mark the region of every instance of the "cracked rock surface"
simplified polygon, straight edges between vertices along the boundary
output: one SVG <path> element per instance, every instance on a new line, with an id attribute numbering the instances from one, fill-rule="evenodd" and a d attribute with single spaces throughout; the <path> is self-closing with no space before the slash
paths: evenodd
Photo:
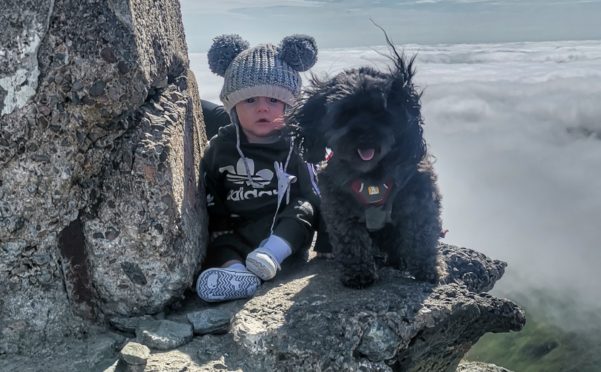
<path id="1" fill-rule="evenodd" d="M 114 0 L 104 1 L 23 0 L 4 2 L 0 14 L 1 33 L 0 76 L 0 283 L 0 355 L 30 351 L 54 338 L 85 333 L 88 319 L 100 324 L 110 317 L 140 315 L 159 312 L 189 287 L 204 255 L 206 234 L 203 190 L 200 186 L 199 161 L 206 142 L 196 82 L 190 70 L 179 5 L 177 0 L 143 1 Z"/>
<path id="2" fill-rule="evenodd" d="M 285 263 L 276 280 L 266 283 L 251 300 L 216 304 L 207 304 L 192 296 L 177 310 L 164 315 L 171 325 L 178 323 L 190 331 L 192 319 L 202 314 L 214 316 L 221 313 L 223 319 L 230 319 L 231 323 L 228 333 L 197 335 L 187 343 L 167 350 L 143 339 L 137 341 L 150 347 L 151 353 L 146 360 L 144 371 L 184 370 L 193 371 L 234 370 L 255 371 L 456 371 L 506 371 L 502 368 L 478 363 L 460 363 L 465 353 L 484 333 L 520 330 L 525 321 L 523 312 L 513 302 L 469 289 L 473 282 L 465 283 L 455 276 L 447 278 L 448 284 L 435 286 L 405 277 L 397 270 L 386 268 L 380 269 L 381 279 L 368 289 L 357 290 L 343 287 L 332 261 L 314 258 L 307 263 L 298 260 Z M 491 260 L 464 248 L 446 245 L 443 249 L 445 259 L 459 265 L 478 264 L 486 274 L 483 279 L 497 281 L 503 262 Z M 98 362 L 97 369 L 119 370 L 119 356 L 115 354 Z M 45 364 L 57 366 L 57 371 L 66 364 L 75 362 L 64 358 Z M 14 360 L 6 368 L 26 369 L 27 364 L 16 365 Z M 133 329 L 121 327 L 129 330 L 123 335 L 134 340 Z M 137 318 L 134 322 L 144 326 L 150 320 Z"/>

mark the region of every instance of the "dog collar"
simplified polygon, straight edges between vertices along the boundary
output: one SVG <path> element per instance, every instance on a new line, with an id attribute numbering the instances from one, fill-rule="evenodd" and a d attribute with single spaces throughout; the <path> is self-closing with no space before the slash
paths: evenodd
<path id="1" fill-rule="evenodd" d="M 385 181 L 378 183 L 368 183 L 360 179 L 355 179 L 349 183 L 351 191 L 355 198 L 364 208 L 364 221 L 369 231 L 376 231 L 381 229 L 388 223 L 392 222 L 391 215 L 392 206 L 391 199 L 391 195 L 395 193 L 394 182 L 390 176 Z"/>
<path id="2" fill-rule="evenodd" d="M 394 183 L 391 177 L 382 182 L 378 183 L 366 183 L 360 179 L 356 179 L 350 182 L 350 187 L 353 194 L 360 204 L 367 206 L 381 206 L 385 204 L 389 197 L 393 188 Z"/>

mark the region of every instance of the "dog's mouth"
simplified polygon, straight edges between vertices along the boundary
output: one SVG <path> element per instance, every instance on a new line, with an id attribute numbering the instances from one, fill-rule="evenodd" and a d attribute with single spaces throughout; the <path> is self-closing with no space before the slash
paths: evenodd
<path id="1" fill-rule="evenodd" d="M 375 155 L 376 151 L 374 148 L 363 148 L 359 147 L 361 148 L 357 148 L 357 152 L 360 158 L 364 161 L 369 161 L 373 159 Z"/>

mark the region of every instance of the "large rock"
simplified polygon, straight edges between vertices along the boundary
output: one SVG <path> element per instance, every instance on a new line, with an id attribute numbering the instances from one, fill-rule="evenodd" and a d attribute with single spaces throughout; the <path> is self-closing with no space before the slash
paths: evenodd
<path id="1" fill-rule="evenodd" d="M 204 254 L 206 220 L 198 166 L 206 139 L 195 80 L 190 71 L 179 5 L 176 0 L 119 0 L 99 1 L 27 0 L 3 3 L 0 21 L 3 30 L 0 34 L 0 224 L 0 290 L 0 354 L 29 350 L 37 344 L 65 334 L 79 334 L 86 326 L 82 319 L 101 321 L 107 316 L 128 316 L 158 312 L 190 286 Z"/>
<path id="2" fill-rule="evenodd" d="M 435 286 L 413 280 L 390 268 L 381 269 L 379 281 L 367 289 L 357 290 L 347 288 L 342 285 L 332 262 L 315 259 L 297 269 L 289 262 L 275 282 L 266 283 L 256 296 L 233 311 L 230 303 L 211 308 L 233 314 L 231 329 L 228 334 L 221 336 L 207 335 L 195 338 L 191 343 L 167 354 L 151 355 L 147 365 L 158 371 L 165 365 L 170 365 L 170 358 L 192 370 L 196 370 L 303 371 L 454 371 L 469 348 L 485 333 L 521 330 L 525 320 L 523 312 L 509 300 L 496 298 L 480 291 L 493 285 L 502 275 L 505 264 L 468 249 L 443 244 L 440 251 L 452 270 L 445 285 Z M 475 274 L 466 276 L 461 267 L 476 266 Z M 481 283 L 480 289 L 473 283 Z"/>
<path id="3" fill-rule="evenodd" d="M 380 280 L 368 289 L 356 290 L 343 287 L 339 279 L 336 266 L 330 261 L 315 259 L 304 265 L 298 261 L 287 262 L 276 280 L 265 283 L 253 299 L 210 305 L 191 298 L 176 312 L 168 313 L 167 317 L 181 322 L 200 311 L 221 312 L 233 320 L 228 334 L 198 336 L 188 343 L 167 352 L 154 350 L 146 360 L 145 371 L 185 370 L 194 371 L 234 370 L 253 371 L 421 371 L 425 372 L 452 371 L 507 371 L 500 367 L 478 363 L 459 363 L 467 350 L 486 332 L 503 332 L 520 329 L 525 322 L 523 312 L 509 300 L 496 298 L 467 287 L 476 282 L 487 282 L 491 287 L 502 274 L 504 263 L 489 259 L 468 249 L 451 246 L 442 246 L 444 259 L 453 266 L 476 265 L 480 270 L 466 283 L 462 281 L 463 274 L 458 270 L 447 278 L 448 284 L 437 286 L 416 281 L 391 268 L 381 270 Z M 78 363 L 82 353 L 74 352 L 70 356 L 59 353 L 45 357 L 44 361 L 9 358 L 3 366 L 0 358 L 0 368 L 25 370 L 32 365 L 46 365 L 48 371 L 61 371 L 70 363 Z M 119 371 L 116 351 L 111 360 L 107 358 L 98 361 L 95 365 L 113 366 L 106 371 Z"/>

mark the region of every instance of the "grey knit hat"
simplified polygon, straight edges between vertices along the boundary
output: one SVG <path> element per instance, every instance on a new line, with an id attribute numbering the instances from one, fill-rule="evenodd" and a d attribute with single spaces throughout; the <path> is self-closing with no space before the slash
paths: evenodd
<path id="1" fill-rule="evenodd" d="M 285 37 L 277 47 L 270 44 L 263 44 L 249 49 L 249 44 L 238 35 L 222 35 L 215 38 L 211 47 L 208 52 L 208 60 L 211 71 L 220 76 L 224 76 L 224 83 L 220 96 L 226 110 L 230 112 L 236 104 L 251 97 L 264 96 L 280 100 L 291 106 L 300 93 L 302 83 L 299 72 L 306 71 L 315 64 L 317 57 L 317 47 L 315 41 L 312 37 L 304 35 L 294 35 Z"/>

